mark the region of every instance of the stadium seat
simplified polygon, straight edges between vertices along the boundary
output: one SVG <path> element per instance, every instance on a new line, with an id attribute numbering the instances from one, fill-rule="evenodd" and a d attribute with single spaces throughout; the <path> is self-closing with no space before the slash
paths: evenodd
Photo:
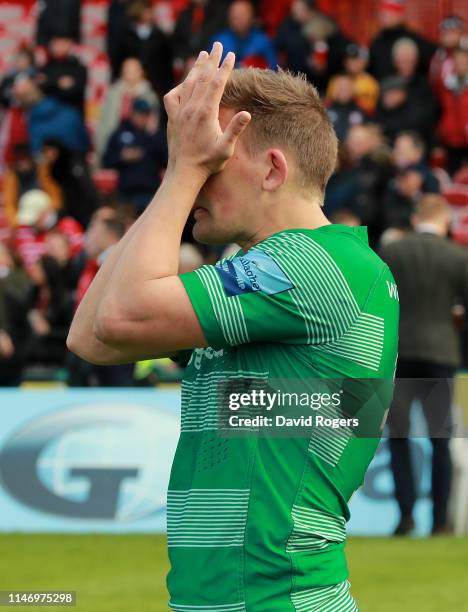
<path id="1" fill-rule="evenodd" d="M 442 188 L 442 194 L 446 199 L 450 205 L 460 207 L 468 206 L 468 186 L 464 184 L 457 183 L 453 183 L 448 186 Z"/>

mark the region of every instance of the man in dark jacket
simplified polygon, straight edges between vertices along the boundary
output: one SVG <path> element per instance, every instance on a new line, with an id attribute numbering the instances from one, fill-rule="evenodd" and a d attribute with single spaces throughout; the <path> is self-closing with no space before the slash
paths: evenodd
<path id="1" fill-rule="evenodd" d="M 276 46 L 286 65 L 291 71 L 304 73 L 311 82 L 318 88 L 319 92 L 324 94 L 330 77 L 344 70 L 344 61 L 346 47 L 351 41 L 340 30 L 337 24 L 328 16 L 318 10 L 314 0 L 294 0 L 291 9 L 291 15 L 284 20 L 279 27 L 276 39 Z M 311 25 L 316 24 L 319 20 L 326 31 L 325 38 L 315 41 L 313 36 L 308 35 L 307 31 Z"/>
<path id="2" fill-rule="evenodd" d="M 81 4 L 80 0 L 41 0 L 38 4 L 38 15 L 36 41 L 38 45 L 48 45 L 58 26 L 68 36 L 76 42 L 80 42 L 81 10 Z"/>
<path id="3" fill-rule="evenodd" d="M 44 93 L 74 107 L 84 115 L 85 93 L 87 81 L 87 69 L 72 52 L 74 42 L 71 37 L 63 32 L 57 31 L 51 38 L 48 45 L 49 59 L 39 72 L 37 79 Z"/>
<path id="4" fill-rule="evenodd" d="M 386 136 L 392 143 L 399 132 L 403 130 L 411 130 L 415 131 L 426 141 L 431 133 L 433 126 L 433 115 L 431 105 L 425 105 L 426 100 L 415 98 L 409 94 L 406 81 L 403 77 L 397 76 L 391 76 L 385 78 L 381 83 L 381 93 L 375 116 L 375 122 L 381 126 Z"/>
<path id="5" fill-rule="evenodd" d="M 286 65 L 292 72 L 301 72 L 307 75 L 309 71 L 308 59 L 312 51 L 311 42 L 304 32 L 304 27 L 313 17 L 314 13 L 313 9 L 315 4 L 312 0 L 296 0 L 293 4 L 290 15 L 282 22 L 278 30 L 276 40 L 276 46 L 280 54 L 282 54 Z"/>
<path id="6" fill-rule="evenodd" d="M 370 72 L 379 80 L 391 75 L 394 71 L 392 56 L 392 49 L 394 44 L 398 39 L 407 37 L 412 39 L 418 45 L 420 62 L 418 68 L 422 73 L 427 73 L 430 60 L 436 49 L 435 45 L 407 27 L 404 17 L 405 5 L 405 0 L 381 0 L 378 14 L 381 27 L 380 31 L 373 41 L 370 48 Z"/>
<path id="7" fill-rule="evenodd" d="M 138 97 L 134 102 L 129 119 L 122 122 L 119 128 L 114 132 L 110 138 L 103 158 L 104 166 L 118 170 L 119 174 L 118 189 L 123 200 L 134 204 L 140 213 L 151 200 L 160 183 L 163 171 L 167 165 L 167 144 L 164 130 L 158 128 L 158 119 L 155 113 L 147 101 Z"/>
<path id="8" fill-rule="evenodd" d="M 427 195 L 420 202 L 413 217 L 414 233 L 385 247 L 380 254 L 389 266 L 397 284 L 400 301 L 400 328 L 399 357 L 396 374 L 398 379 L 418 379 L 409 381 L 397 380 L 394 402 L 389 415 L 391 461 L 395 484 L 395 492 L 402 518 L 394 534 L 403 535 L 414 529 L 413 512 L 416 495 L 408 438 L 411 406 L 415 399 L 420 399 L 426 419 L 433 449 L 432 464 L 433 534 L 443 533 L 448 530 L 447 510 L 451 480 L 451 462 L 449 441 L 452 429 L 451 410 L 451 380 L 461 360 L 459 338 L 453 322 L 452 309 L 457 298 L 468 303 L 468 250 L 449 241 L 447 235 L 450 219 L 450 209 L 444 199 L 437 195 Z"/>
<path id="9" fill-rule="evenodd" d="M 114 51 L 113 75 L 119 74 L 122 63 L 127 57 L 135 57 L 139 59 L 153 88 L 161 98 L 171 89 L 173 84 L 172 58 L 172 48 L 168 36 L 155 25 L 151 4 L 145 0 L 136 0 L 129 4 L 127 12 L 127 26 L 123 29 L 118 46 Z"/>
<path id="10" fill-rule="evenodd" d="M 192 56 L 197 56 L 200 51 L 208 49 L 211 38 L 218 31 L 224 28 L 227 22 L 228 1 L 224 0 L 191 0 L 188 4 L 186 8 L 182 10 L 178 16 L 172 39 L 175 59 L 185 60 Z"/>
<path id="11" fill-rule="evenodd" d="M 116 80 L 119 76 L 122 60 L 120 56 L 120 43 L 122 35 L 126 27 L 127 15 L 129 0 L 111 0 L 108 7 L 106 21 L 107 25 L 106 34 L 106 50 L 111 66 L 111 77 L 112 81 Z"/>

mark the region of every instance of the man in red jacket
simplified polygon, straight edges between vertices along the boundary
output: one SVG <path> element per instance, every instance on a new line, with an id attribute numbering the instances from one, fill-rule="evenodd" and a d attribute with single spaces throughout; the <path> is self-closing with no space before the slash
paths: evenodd
<path id="1" fill-rule="evenodd" d="M 438 135 L 441 142 L 448 150 L 448 169 L 451 174 L 457 171 L 468 158 L 468 46 L 459 46 L 454 52 L 454 72 L 447 75 L 440 90 L 439 99 L 441 110 L 441 116 L 438 128 Z"/>

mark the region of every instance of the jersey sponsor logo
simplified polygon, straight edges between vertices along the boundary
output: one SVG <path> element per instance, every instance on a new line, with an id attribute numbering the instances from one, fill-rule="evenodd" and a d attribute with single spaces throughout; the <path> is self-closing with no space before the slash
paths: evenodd
<path id="1" fill-rule="evenodd" d="M 261 291 L 269 295 L 277 294 L 295 287 L 285 273 L 271 256 L 264 252 L 253 248 L 246 254 L 238 257 L 233 260 L 227 260 L 216 263 L 216 270 L 219 275 L 225 291 L 228 296 L 233 296 L 251 292 Z"/>
<path id="2" fill-rule="evenodd" d="M 399 298 L 397 286 L 394 282 L 386 281 L 387 286 L 390 298 L 392 298 L 398 301 L 399 301 Z"/>
<path id="3" fill-rule="evenodd" d="M 200 371 L 203 359 L 207 359 L 212 360 L 224 356 L 225 350 L 223 349 L 216 350 L 210 347 L 205 348 L 195 349 L 194 350 L 188 363 L 189 365 L 193 364 L 196 369 Z"/>

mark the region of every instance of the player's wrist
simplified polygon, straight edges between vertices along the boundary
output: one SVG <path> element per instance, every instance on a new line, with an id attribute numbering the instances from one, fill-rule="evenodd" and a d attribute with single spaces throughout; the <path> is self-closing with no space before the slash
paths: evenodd
<path id="1" fill-rule="evenodd" d="M 184 182 L 189 182 L 200 189 L 211 175 L 211 171 L 207 167 L 188 160 L 181 159 L 168 166 L 165 178 L 180 180 Z"/>

